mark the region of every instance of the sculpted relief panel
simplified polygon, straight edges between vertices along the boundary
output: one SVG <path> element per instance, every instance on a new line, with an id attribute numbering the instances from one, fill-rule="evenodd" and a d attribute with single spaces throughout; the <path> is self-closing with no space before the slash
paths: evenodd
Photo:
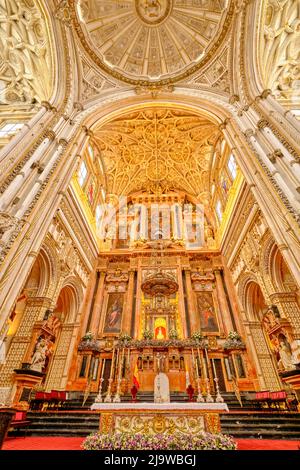
<path id="1" fill-rule="evenodd" d="M 10 104 L 14 103 L 27 104 L 32 104 L 49 99 L 51 93 L 52 73 L 51 75 L 52 62 L 49 37 L 46 25 L 45 19 L 35 0 L 0 0 L 0 60 L 1 64 L 0 71 L 0 104 Z"/>

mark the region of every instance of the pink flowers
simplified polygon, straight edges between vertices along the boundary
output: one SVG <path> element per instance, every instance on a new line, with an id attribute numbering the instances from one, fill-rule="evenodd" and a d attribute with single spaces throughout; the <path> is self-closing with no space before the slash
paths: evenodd
<path id="1" fill-rule="evenodd" d="M 236 450 L 236 444 L 231 437 L 221 434 L 202 433 L 197 435 L 189 435 L 177 432 L 171 435 L 165 434 L 157 434 L 152 436 L 141 434 L 117 433 L 112 435 L 96 433 L 91 435 L 86 438 L 82 445 L 83 450 Z"/>

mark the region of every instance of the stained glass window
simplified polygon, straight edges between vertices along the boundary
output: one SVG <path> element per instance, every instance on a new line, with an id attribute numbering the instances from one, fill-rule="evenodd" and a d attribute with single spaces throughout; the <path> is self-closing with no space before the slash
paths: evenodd
<path id="1" fill-rule="evenodd" d="M 237 167 L 235 159 L 233 155 L 231 154 L 228 161 L 228 168 L 232 177 L 233 181 L 236 178 L 237 174 Z"/>
<path id="2" fill-rule="evenodd" d="M 223 212 L 222 211 L 222 206 L 220 201 L 219 200 L 216 204 L 216 211 L 219 221 L 223 220 L 222 219 Z"/>
<path id="3" fill-rule="evenodd" d="M 78 180 L 81 187 L 83 187 L 84 184 L 86 180 L 88 172 L 87 169 L 86 165 L 84 161 L 82 161 L 80 165 L 80 167 L 78 173 Z"/>

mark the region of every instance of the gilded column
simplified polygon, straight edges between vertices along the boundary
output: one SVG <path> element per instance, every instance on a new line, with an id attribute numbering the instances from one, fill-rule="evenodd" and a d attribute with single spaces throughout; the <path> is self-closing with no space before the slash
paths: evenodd
<path id="1" fill-rule="evenodd" d="M 185 269 L 187 297 L 190 323 L 191 331 L 191 335 L 195 332 L 200 330 L 200 323 L 196 305 L 194 297 L 194 294 L 192 286 L 190 269 Z"/>
<path id="2" fill-rule="evenodd" d="M 94 294 L 95 289 L 97 280 L 97 273 L 98 272 L 94 271 L 91 274 L 90 283 L 88 288 L 86 292 L 86 295 L 83 307 L 82 308 L 82 318 L 84 318 L 84 321 L 82 325 L 82 335 L 85 333 L 88 326 L 89 316 L 90 311 Z"/>
<path id="3" fill-rule="evenodd" d="M 101 313 L 102 309 L 104 293 L 105 281 L 106 271 L 100 271 L 100 276 L 99 280 L 92 313 L 91 324 L 91 329 L 90 327 L 91 332 L 95 334 L 97 336 L 99 333 L 99 329 L 101 317 Z"/>
<path id="4" fill-rule="evenodd" d="M 134 280 L 135 270 L 130 270 L 129 273 L 129 278 L 125 306 L 123 314 L 122 331 L 122 332 L 126 334 L 130 335 L 131 331 L 132 309 L 133 302 L 134 288 Z"/>
<path id="5" fill-rule="evenodd" d="M 184 292 L 182 276 L 182 269 L 179 260 L 178 278 L 179 292 L 178 305 L 181 322 L 182 325 L 184 338 L 188 337 L 188 330 L 187 325 L 186 316 L 189 312 L 185 312 L 184 296 Z"/>
<path id="6" fill-rule="evenodd" d="M 214 272 L 216 280 L 216 286 L 218 298 L 220 309 L 221 315 L 219 316 L 219 320 L 223 323 L 224 333 L 227 334 L 231 331 L 235 330 L 235 329 L 232 322 L 228 304 L 229 300 L 229 298 L 227 301 L 227 299 L 223 284 L 223 280 L 219 269 L 214 270 Z"/>

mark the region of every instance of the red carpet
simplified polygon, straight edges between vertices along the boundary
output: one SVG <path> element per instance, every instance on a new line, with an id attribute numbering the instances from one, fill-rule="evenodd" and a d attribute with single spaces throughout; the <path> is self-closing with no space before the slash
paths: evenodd
<path id="1" fill-rule="evenodd" d="M 80 444 L 83 442 L 84 438 L 80 437 L 27 437 L 25 438 L 9 438 L 4 442 L 3 450 L 81 450 Z M 300 441 L 274 440 L 237 439 L 238 447 L 239 450 L 299 450 L 300 445 Z"/>

